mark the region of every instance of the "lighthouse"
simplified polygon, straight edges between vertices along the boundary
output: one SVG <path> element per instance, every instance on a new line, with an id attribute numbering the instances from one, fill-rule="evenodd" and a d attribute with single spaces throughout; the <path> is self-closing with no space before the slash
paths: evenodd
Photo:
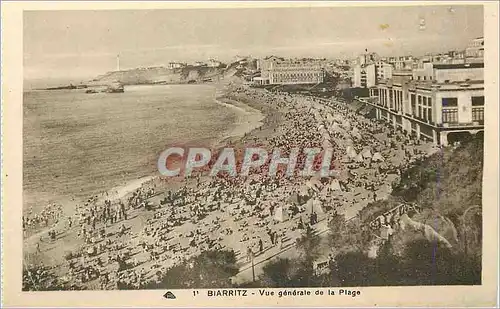
<path id="1" fill-rule="evenodd" d="M 116 58 L 116 62 L 117 66 L 116 70 L 119 71 L 120 71 L 120 55 L 118 54 Z"/>

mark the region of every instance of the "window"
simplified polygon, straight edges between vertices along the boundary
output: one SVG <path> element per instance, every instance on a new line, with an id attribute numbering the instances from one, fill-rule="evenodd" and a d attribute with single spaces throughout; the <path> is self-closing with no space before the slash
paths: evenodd
<path id="1" fill-rule="evenodd" d="M 427 119 L 430 121 L 432 121 L 432 109 L 430 108 L 428 109 L 427 110 Z"/>
<path id="2" fill-rule="evenodd" d="M 484 120 L 484 108 L 472 108 L 472 120 L 474 121 L 483 122 Z"/>
<path id="3" fill-rule="evenodd" d="M 432 98 L 428 98 L 428 106 L 431 107 L 432 105 Z"/>
<path id="4" fill-rule="evenodd" d="M 458 110 L 456 109 L 443 109 L 442 114 L 442 122 L 445 123 L 454 123 L 458 122 Z"/>
<path id="5" fill-rule="evenodd" d="M 415 115 L 416 113 L 416 109 L 415 94 L 411 94 L 411 111 L 412 115 Z"/>
<path id="6" fill-rule="evenodd" d="M 458 106 L 458 99 L 456 98 L 442 98 L 442 106 L 445 107 L 454 107 Z"/>
<path id="7" fill-rule="evenodd" d="M 472 96 L 471 100 L 472 102 L 472 106 L 484 106 L 484 96 Z"/>

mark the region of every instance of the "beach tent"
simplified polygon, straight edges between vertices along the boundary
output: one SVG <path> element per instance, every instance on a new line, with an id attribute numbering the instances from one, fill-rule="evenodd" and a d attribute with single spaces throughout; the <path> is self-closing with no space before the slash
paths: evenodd
<path id="1" fill-rule="evenodd" d="M 310 214 L 314 212 L 315 213 L 318 215 L 320 215 L 324 214 L 324 210 L 323 209 L 322 204 L 319 200 L 315 199 L 311 199 L 307 202 L 306 207 L 306 212 Z"/>
<path id="2" fill-rule="evenodd" d="M 297 205 L 301 204 L 299 202 L 299 195 L 298 193 L 294 193 L 290 195 L 288 199 L 288 202 L 294 205 Z"/>
<path id="3" fill-rule="evenodd" d="M 335 114 L 334 116 L 334 120 L 337 122 L 342 123 L 343 121 L 343 117 L 341 115 Z"/>
<path id="4" fill-rule="evenodd" d="M 322 147 L 325 149 L 332 148 L 333 146 L 329 139 L 324 138 L 326 139 L 323 140 Z"/>
<path id="5" fill-rule="evenodd" d="M 345 145 L 353 147 L 354 143 L 353 140 L 347 137 L 347 138 L 344 139 L 344 143 Z"/>
<path id="6" fill-rule="evenodd" d="M 280 206 L 275 209 L 274 218 L 276 221 L 283 222 L 288 220 L 289 218 L 288 214 L 282 206 Z"/>
<path id="7" fill-rule="evenodd" d="M 334 132 L 338 132 L 342 130 L 341 129 L 338 123 L 336 122 L 335 122 L 330 126 L 330 130 Z"/>
<path id="8" fill-rule="evenodd" d="M 317 192 L 319 192 L 321 187 L 322 187 L 322 183 L 317 179 L 315 178 L 311 178 L 310 180 L 306 182 L 306 186 L 311 189 Z"/>
<path id="9" fill-rule="evenodd" d="M 355 127 L 354 127 L 351 132 L 351 136 L 356 137 L 354 138 L 360 139 L 362 138 L 360 133 L 358 129 Z"/>
<path id="10" fill-rule="evenodd" d="M 352 146 L 348 146 L 346 150 L 347 156 L 352 159 L 356 158 L 358 154 L 356 152 Z"/>
<path id="11" fill-rule="evenodd" d="M 309 196 L 309 188 L 305 185 L 301 187 L 299 191 L 299 195 L 302 196 Z"/>
<path id="12" fill-rule="evenodd" d="M 362 155 L 365 159 L 372 158 L 372 154 L 370 149 L 369 148 L 365 148 L 367 149 L 363 150 Z"/>
<path id="13" fill-rule="evenodd" d="M 384 159 L 380 153 L 379 152 L 375 152 L 377 153 L 374 153 L 372 157 L 372 161 L 377 162 L 383 162 L 384 160 Z"/>
<path id="14" fill-rule="evenodd" d="M 361 153 L 357 155 L 355 159 L 356 162 L 363 162 L 364 158 L 363 160 L 363 157 Z"/>
<path id="15" fill-rule="evenodd" d="M 342 187 L 341 189 L 340 183 L 338 179 L 332 179 L 334 180 L 330 183 L 329 188 L 332 191 L 342 191 Z"/>
<path id="16" fill-rule="evenodd" d="M 342 122 L 342 126 L 346 129 L 350 130 L 350 128 L 351 126 L 349 121 L 345 120 Z"/>

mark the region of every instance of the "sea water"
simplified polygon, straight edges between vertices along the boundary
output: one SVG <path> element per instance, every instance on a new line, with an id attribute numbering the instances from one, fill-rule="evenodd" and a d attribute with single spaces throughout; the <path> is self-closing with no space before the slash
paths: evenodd
<path id="1" fill-rule="evenodd" d="M 125 93 L 107 94 L 86 94 L 84 89 L 79 90 L 30 91 L 24 93 L 23 106 L 23 202 L 25 210 L 31 207 L 36 210 L 59 199 L 70 199 L 81 200 L 140 178 L 158 175 L 157 166 L 158 155 L 165 149 L 174 144 L 196 143 L 207 144 L 226 136 L 238 120 L 238 110 L 219 104 L 215 100 L 216 87 L 208 85 L 145 85 L 143 86 L 126 86 Z"/>

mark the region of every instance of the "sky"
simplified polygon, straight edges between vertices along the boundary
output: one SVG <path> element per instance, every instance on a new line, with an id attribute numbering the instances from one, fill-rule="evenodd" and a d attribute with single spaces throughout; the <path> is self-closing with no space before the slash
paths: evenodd
<path id="1" fill-rule="evenodd" d="M 145 66 L 164 65 L 171 61 L 188 62 L 213 58 L 228 62 L 237 55 L 260 57 L 271 54 L 288 57 L 354 58 L 366 50 L 383 55 L 421 55 L 427 52 L 438 52 L 465 48 L 469 40 L 483 35 L 483 6 L 444 6 L 289 8 L 209 9 L 72 11 L 24 11 L 24 79 L 65 78 L 89 78 L 116 69 L 116 55 L 120 54 L 121 69 Z"/>

